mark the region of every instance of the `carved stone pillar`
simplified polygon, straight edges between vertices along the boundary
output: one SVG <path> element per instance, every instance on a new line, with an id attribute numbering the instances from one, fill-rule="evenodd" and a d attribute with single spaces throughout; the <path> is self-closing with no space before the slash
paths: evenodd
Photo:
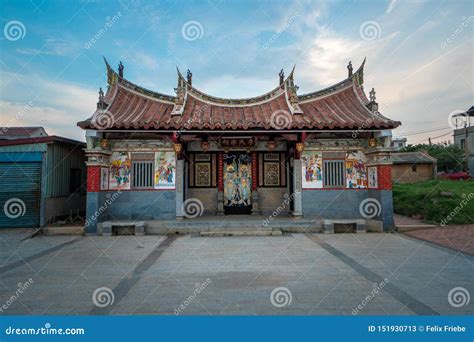
<path id="1" fill-rule="evenodd" d="M 183 219 L 185 215 L 184 210 L 184 167 L 185 163 L 184 159 L 177 159 L 176 162 L 176 188 L 175 192 L 176 200 L 176 219 Z"/>
<path id="2" fill-rule="evenodd" d="M 257 172 L 257 166 L 258 162 L 257 157 L 257 151 L 256 153 L 255 151 L 251 153 L 252 163 L 251 165 L 252 169 L 252 207 L 251 211 L 252 215 L 259 215 L 259 198 L 257 186 L 258 173 Z"/>
<path id="3" fill-rule="evenodd" d="M 224 215 L 224 190 L 223 169 L 223 152 L 219 152 L 218 155 L 218 163 L 217 167 L 218 181 L 217 205 L 217 210 L 216 215 Z"/>

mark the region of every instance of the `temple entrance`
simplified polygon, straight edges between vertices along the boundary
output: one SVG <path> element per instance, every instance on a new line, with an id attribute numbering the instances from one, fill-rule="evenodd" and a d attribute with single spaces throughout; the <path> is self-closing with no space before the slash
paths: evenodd
<path id="1" fill-rule="evenodd" d="M 251 191 L 252 187 L 251 170 L 251 158 L 249 154 L 236 152 L 234 153 L 228 153 L 223 155 L 224 181 L 224 210 L 226 215 L 233 214 L 251 214 Z"/>

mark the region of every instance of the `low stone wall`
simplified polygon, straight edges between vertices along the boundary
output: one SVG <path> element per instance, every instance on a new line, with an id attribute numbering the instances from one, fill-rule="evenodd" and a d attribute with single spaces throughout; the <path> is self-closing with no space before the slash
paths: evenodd
<path id="1" fill-rule="evenodd" d="M 202 189 L 192 188 L 187 190 L 186 199 L 195 198 L 202 202 L 204 210 L 204 215 L 214 215 L 217 210 L 217 196 L 218 188 L 208 188 Z"/>
<path id="2" fill-rule="evenodd" d="M 392 190 L 342 190 L 303 190 L 302 195 L 303 214 L 305 218 L 316 217 L 322 219 L 351 219 L 362 218 L 366 219 L 369 217 L 364 217 L 361 213 L 360 206 L 363 201 L 369 199 L 373 199 L 376 206 L 378 206 L 378 215 L 368 218 L 383 221 L 383 230 L 389 230 L 393 228 L 393 213 Z"/>
<path id="3" fill-rule="evenodd" d="M 289 213 L 290 209 L 289 205 L 282 204 L 285 199 L 284 195 L 289 193 L 286 188 L 258 188 L 259 204 L 259 210 L 262 215 L 271 215 L 279 206 L 283 209 L 280 213 L 281 216 L 284 213 Z"/>
<path id="4" fill-rule="evenodd" d="M 89 233 L 97 233 L 97 224 L 109 220 L 159 220 L 174 219 L 176 215 L 175 191 L 163 190 L 165 191 L 124 191 L 118 192 L 114 191 L 94 192 L 89 192 L 87 199 L 87 212 L 86 231 Z"/>

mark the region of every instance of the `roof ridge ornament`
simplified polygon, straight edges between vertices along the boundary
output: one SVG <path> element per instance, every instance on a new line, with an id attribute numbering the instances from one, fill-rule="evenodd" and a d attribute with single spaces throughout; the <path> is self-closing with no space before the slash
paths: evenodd
<path id="1" fill-rule="evenodd" d="M 99 95 L 98 99 L 99 101 L 97 103 L 97 108 L 98 110 L 102 110 L 106 109 L 107 105 L 105 102 L 105 98 L 104 93 L 101 87 L 100 88 L 98 93 Z"/>
<path id="2" fill-rule="evenodd" d="M 187 84 L 178 67 L 177 66 L 178 79 L 177 86 L 178 87 L 174 88 L 176 94 L 175 103 L 172 111 L 170 116 L 180 116 L 183 114 L 186 101 L 187 97 Z M 192 74 L 188 68 L 187 78 L 188 76 L 188 82 L 191 87 Z"/>
<path id="3" fill-rule="evenodd" d="M 372 112 L 377 113 L 378 111 L 378 104 L 376 101 L 376 93 L 374 88 L 373 87 L 369 93 L 369 98 L 370 102 L 367 105 L 367 106 Z"/>
<path id="4" fill-rule="evenodd" d="M 118 67 L 118 73 L 120 78 L 123 78 L 124 65 L 123 65 L 122 61 L 120 61 Z"/>
<path id="5" fill-rule="evenodd" d="M 189 70 L 191 69 L 187 69 L 187 82 L 191 87 L 192 85 L 192 77 L 193 75 L 191 71 Z"/>
<path id="6" fill-rule="evenodd" d="M 352 77 L 353 73 L 353 68 L 352 63 L 350 60 L 347 66 L 348 74 L 348 78 Z"/>
<path id="7" fill-rule="evenodd" d="M 284 83 L 285 90 L 287 102 L 291 111 L 292 114 L 303 114 L 303 110 L 300 108 L 299 103 L 299 99 L 297 93 L 299 87 L 294 83 L 294 79 L 293 74 L 294 76 L 295 65 L 287 79 Z"/>
<path id="8" fill-rule="evenodd" d="M 284 73 L 284 69 L 281 69 L 280 73 L 279 74 L 279 83 L 280 87 L 282 87 L 283 89 L 284 83 L 284 79 L 285 75 Z"/>

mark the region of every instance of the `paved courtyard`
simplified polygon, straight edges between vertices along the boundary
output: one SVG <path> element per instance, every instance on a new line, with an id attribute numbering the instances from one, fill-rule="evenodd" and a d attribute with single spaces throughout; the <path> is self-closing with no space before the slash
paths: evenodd
<path id="1" fill-rule="evenodd" d="M 473 314 L 474 276 L 473 257 L 398 234 L 294 234 L 277 237 L 247 237 L 149 236 L 138 237 L 130 236 L 101 237 L 43 236 L 20 240 L 27 235 L 24 230 L 0 230 L 0 314 L 62 314 L 85 315 L 91 314 L 242 315 L 315 315 L 338 314 L 351 315 L 398 314 L 402 315 Z"/>

